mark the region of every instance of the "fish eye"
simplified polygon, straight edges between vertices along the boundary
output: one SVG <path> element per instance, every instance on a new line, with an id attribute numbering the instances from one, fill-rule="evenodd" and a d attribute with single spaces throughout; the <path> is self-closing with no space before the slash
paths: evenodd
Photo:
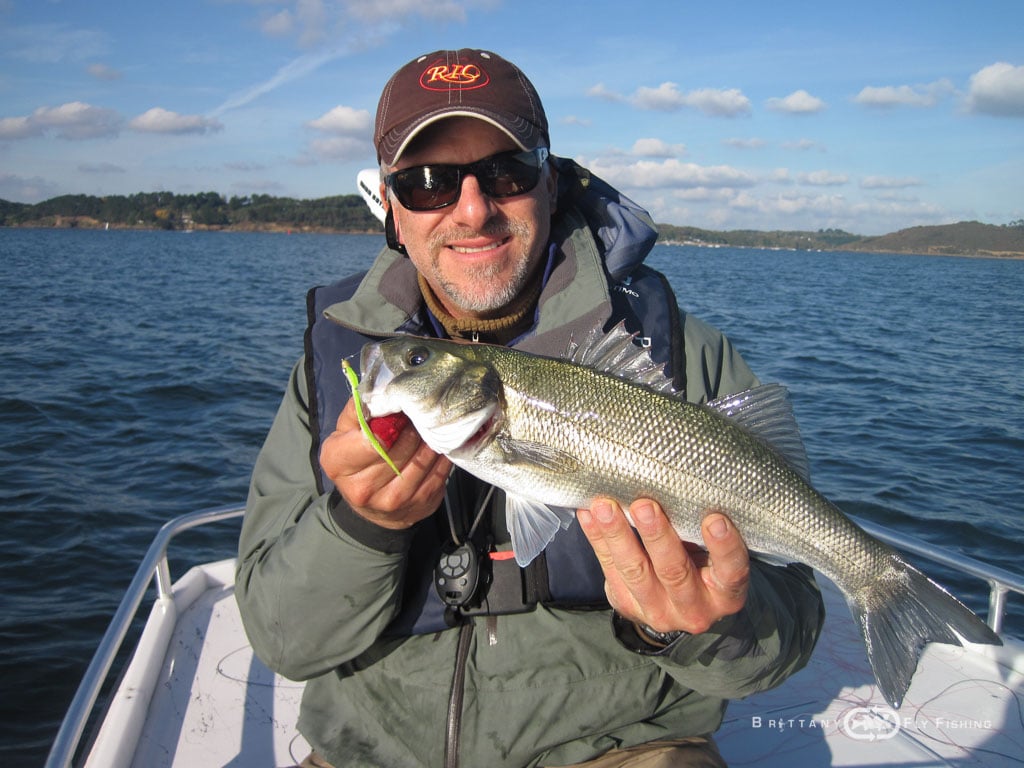
<path id="1" fill-rule="evenodd" d="M 408 351 L 406 358 L 407 364 L 413 367 L 417 367 L 426 363 L 430 356 L 429 350 L 423 347 L 416 347 Z"/>

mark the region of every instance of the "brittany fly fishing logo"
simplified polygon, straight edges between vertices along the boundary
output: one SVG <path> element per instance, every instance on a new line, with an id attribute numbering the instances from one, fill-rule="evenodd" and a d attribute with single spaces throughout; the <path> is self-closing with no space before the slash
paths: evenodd
<path id="1" fill-rule="evenodd" d="M 469 90 L 484 87 L 490 82 L 489 75 L 476 63 L 457 63 L 453 64 L 439 61 L 430 65 L 425 69 L 420 78 L 420 86 L 428 90 L 447 91 L 452 89 Z"/>
<path id="2" fill-rule="evenodd" d="M 892 739 L 899 733 L 901 726 L 899 714 L 891 708 L 886 706 L 871 706 L 853 708 L 845 714 L 841 721 L 841 730 L 851 739 L 863 741 L 878 741 Z"/>

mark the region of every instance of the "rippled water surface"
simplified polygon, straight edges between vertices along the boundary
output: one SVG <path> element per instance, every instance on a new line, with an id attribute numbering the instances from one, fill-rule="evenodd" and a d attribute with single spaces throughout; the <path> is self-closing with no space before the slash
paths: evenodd
<path id="1" fill-rule="evenodd" d="M 306 288 L 368 266 L 383 238 L 351 236 L 0 229 L 0 515 L 0 750 L 6 764 L 40 764 L 96 644 L 154 533 L 169 516 L 243 500 L 250 467 L 275 410 L 290 367 L 301 352 Z M 781 381 L 790 387 L 818 487 L 847 510 L 1019 573 L 1024 541 L 1024 262 L 657 246 L 649 261 L 669 275 L 683 306 L 726 331 L 764 381 Z M 187 558 L 173 564 L 177 573 L 194 561 L 233 556 L 237 525 L 186 535 Z M 985 607 L 983 587 L 931 570 L 980 611 Z M 1024 635 L 1024 606 L 1012 599 L 1008 628 Z"/>

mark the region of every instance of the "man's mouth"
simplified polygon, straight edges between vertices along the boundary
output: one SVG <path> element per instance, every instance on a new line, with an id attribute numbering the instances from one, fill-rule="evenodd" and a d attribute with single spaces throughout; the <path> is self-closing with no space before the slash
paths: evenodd
<path id="1" fill-rule="evenodd" d="M 457 253 L 467 255 L 471 255 L 488 251 L 493 250 L 503 245 L 508 242 L 510 238 L 506 237 L 498 240 L 493 240 L 480 245 L 469 245 L 453 243 L 449 244 L 449 248 Z"/>

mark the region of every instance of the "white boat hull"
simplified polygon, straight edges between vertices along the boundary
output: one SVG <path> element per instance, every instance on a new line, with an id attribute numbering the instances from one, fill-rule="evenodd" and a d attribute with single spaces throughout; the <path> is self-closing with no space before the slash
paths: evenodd
<path id="1" fill-rule="evenodd" d="M 949 763 L 1000 766 L 1024 754 L 1020 703 L 1024 688 L 1024 644 L 1008 638 L 1004 647 L 932 645 L 926 650 L 901 710 L 893 712 L 877 692 L 860 638 L 838 589 L 822 578 L 828 618 L 814 657 L 806 668 L 777 689 L 732 704 L 716 738 L 727 761 L 734 766 L 945 766 Z M 194 568 L 173 586 L 174 608 L 158 603 L 88 759 L 87 766 L 148 768 L 214 766 L 292 766 L 308 754 L 310 748 L 295 728 L 303 686 L 272 673 L 251 653 L 234 600 L 232 560 Z"/>

